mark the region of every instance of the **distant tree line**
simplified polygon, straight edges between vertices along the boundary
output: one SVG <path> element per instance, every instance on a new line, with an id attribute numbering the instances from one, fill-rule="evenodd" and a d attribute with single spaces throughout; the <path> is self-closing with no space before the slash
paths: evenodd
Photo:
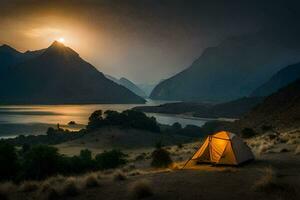
<path id="1" fill-rule="evenodd" d="M 91 151 L 85 149 L 80 152 L 80 155 L 71 157 L 60 154 L 57 148 L 45 145 L 37 145 L 32 147 L 25 145 L 19 151 L 12 145 L 4 142 L 0 142 L 0 181 L 7 180 L 19 181 L 26 180 L 39 180 L 51 176 L 59 174 L 64 175 L 71 175 L 84 173 L 89 171 L 100 170 L 115 168 L 126 163 L 126 157 L 128 156 L 119 150 L 106 151 L 97 155 L 93 159 Z"/>
<path id="2" fill-rule="evenodd" d="M 154 132 L 160 132 L 160 127 L 154 117 L 149 117 L 145 114 L 142 112 L 131 110 L 126 110 L 122 112 L 112 111 L 113 110 L 108 110 L 103 113 L 102 110 L 98 110 L 94 112 L 93 112 L 91 116 L 89 117 L 89 121 L 87 127 L 87 131 L 90 131 L 98 129 L 107 126 L 118 126 L 122 128 L 132 128 L 151 131 Z"/>

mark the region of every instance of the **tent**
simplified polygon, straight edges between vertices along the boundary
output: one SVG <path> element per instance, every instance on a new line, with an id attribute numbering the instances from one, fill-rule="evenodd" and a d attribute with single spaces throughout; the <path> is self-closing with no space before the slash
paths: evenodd
<path id="1" fill-rule="evenodd" d="M 253 160 L 254 156 L 249 147 L 244 143 L 242 139 L 235 134 L 226 131 L 222 131 L 213 135 L 209 135 L 203 144 L 195 153 L 190 160 L 187 161 L 184 168 L 188 162 L 192 160 L 202 163 L 207 163 L 227 165 L 238 165 L 247 161 Z"/>

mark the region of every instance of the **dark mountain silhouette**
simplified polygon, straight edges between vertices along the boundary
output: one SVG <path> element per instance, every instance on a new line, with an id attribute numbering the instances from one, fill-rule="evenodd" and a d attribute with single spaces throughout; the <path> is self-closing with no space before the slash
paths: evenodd
<path id="1" fill-rule="evenodd" d="M 253 128 L 260 131 L 263 127 L 272 127 L 276 129 L 289 129 L 300 128 L 300 78 L 298 80 L 281 89 L 269 96 L 265 98 L 263 102 L 256 107 L 243 118 L 237 122 L 240 127 L 248 127 Z"/>
<path id="2" fill-rule="evenodd" d="M 166 100 L 201 101 L 206 101 L 223 102 L 247 96 L 255 89 L 268 80 L 273 74 L 284 66 L 300 61 L 299 41 L 294 40 L 296 36 L 287 35 L 283 30 L 275 36 L 274 31 L 257 32 L 256 34 L 247 35 L 231 38 L 226 40 L 216 47 L 208 48 L 203 53 L 190 67 L 174 76 L 158 84 L 152 92 L 150 97 L 153 99 Z"/>
<path id="3" fill-rule="evenodd" d="M 144 91 L 139 88 L 136 84 L 129 80 L 123 77 L 119 79 L 119 81 L 121 85 L 125 86 L 127 88 L 139 96 L 144 97 L 146 97 L 147 96 Z"/>
<path id="4" fill-rule="evenodd" d="M 253 92 L 251 95 L 252 96 L 267 96 L 277 91 L 281 88 L 297 80 L 298 79 L 300 79 L 300 63 L 296 63 L 298 64 L 291 65 L 284 68 L 279 71 L 273 76 L 272 75 L 271 79 L 255 90 Z"/>
<path id="5" fill-rule="evenodd" d="M 109 79 L 120 85 L 121 85 L 125 87 L 137 95 L 141 97 L 147 97 L 147 96 L 143 90 L 139 88 L 136 84 L 129 80 L 123 77 L 119 79 L 116 78 L 112 76 L 106 74 L 105 76 Z"/>
<path id="6" fill-rule="evenodd" d="M 9 67 L 14 65 L 18 63 L 23 61 L 25 57 L 24 55 L 13 48 L 7 45 L 4 45 L 0 46 L 0 70 L 8 69 Z"/>
<path id="7" fill-rule="evenodd" d="M 18 64 L 13 66 L 7 71 L 6 76 L 10 78 L 4 82 L 0 80 L 1 93 L 0 94 L 1 103 L 16 104 L 63 104 L 86 103 L 144 103 L 145 100 L 137 96 L 127 89 L 109 80 L 93 66 L 85 61 L 72 49 L 58 42 L 54 42 L 50 47 L 45 50 L 23 53 L 31 58 Z"/>

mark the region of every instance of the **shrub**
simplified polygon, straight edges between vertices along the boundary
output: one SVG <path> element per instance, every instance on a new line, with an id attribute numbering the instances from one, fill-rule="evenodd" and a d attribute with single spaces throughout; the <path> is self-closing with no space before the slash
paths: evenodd
<path id="1" fill-rule="evenodd" d="M 264 173 L 262 177 L 255 182 L 254 187 L 255 190 L 258 191 L 273 195 L 278 196 L 284 197 L 284 199 L 293 199 L 295 195 L 295 188 L 290 185 L 285 184 L 281 183 L 277 180 L 277 176 L 273 168 L 269 167 L 267 168 L 265 168 L 263 172 Z"/>
<path id="2" fill-rule="evenodd" d="M 58 199 L 60 195 L 59 194 L 57 190 L 51 187 L 49 189 L 44 192 L 39 194 L 40 198 L 41 199 L 50 200 L 54 200 Z"/>
<path id="3" fill-rule="evenodd" d="M 75 196 L 79 194 L 80 193 L 80 189 L 78 185 L 77 184 L 76 179 L 71 177 L 72 178 L 68 178 L 62 187 L 61 194 L 63 196 Z"/>
<path id="4" fill-rule="evenodd" d="M 127 163 L 127 161 L 125 158 L 127 155 L 122 152 L 119 150 L 112 150 L 110 151 L 106 151 L 100 154 L 97 154 L 95 158 L 98 166 L 102 169 L 108 169 L 115 168 L 119 167 L 119 166 Z"/>
<path id="5" fill-rule="evenodd" d="M 35 181 L 27 181 L 23 182 L 20 186 L 20 191 L 25 192 L 32 192 L 38 190 L 39 186 L 39 184 Z"/>
<path id="6" fill-rule="evenodd" d="M 114 180 L 117 181 L 123 181 L 127 179 L 126 175 L 123 173 L 119 171 L 115 173 L 114 176 Z"/>
<path id="7" fill-rule="evenodd" d="M 9 144 L 2 142 L 0 142 L 0 180 L 11 180 L 15 178 L 19 170 L 19 165 L 18 158 L 15 147 Z"/>
<path id="8" fill-rule="evenodd" d="M 255 136 L 258 134 L 251 128 L 244 128 L 242 131 L 242 137 L 245 138 L 250 138 Z"/>
<path id="9" fill-rule="evenodd" d="M 11 182 L 4 182 L 6 183 L 1 183 L 0 186 L 0 199 L 7 200 L 9 199 L 9 194 L 11 194 L 11 193 L 16 191 L 16 185 Z"/>
<path id="10" fill-rule="evenodd" d="M 61 161 L 62 157 L 58 152 L 57 148 L 52 147 L 44 145 L 39 145 L 31 148 L 29 152 L 25 155 L 24 163 L 23 168 L 24 166 L 24 178 L 35 179 L 42 179 L 55 174 L 59 172 L 62 166 L 61 165 Z"/>
<path id="11" fill-rule="evenodd" d="M 297 145 L 296 149 L 295 150 L 295 154 L 298 155 L 300 154 L 300 145 Z"/>
<path id="12" fill-rule="evenodd" d="M 151 166 L 154 167 L 159 167 L 157 168 L 164 167 L 168 167 L 172 164 L 172 160 L 168 151 L 164 149 L 160 148 L 158 148 L 152 152 L 152 159 Z"/>
<path id="13" fill-rule="evenodd" d="M 133 198 L 140 199 L 148 197 L 153 195 L 153 193 L 151 185 L 149 181 L 145 180 L 140 180 L 135 182 L 129 187 L 130 194 Z"/>
<path id="14" fill-rule="evenodd" d="M 85 187 L 90 188 L 99 186 L 99 182 L 97 176 L 94 174 L 90 174 L 86 176 L 84 181 Z"/>

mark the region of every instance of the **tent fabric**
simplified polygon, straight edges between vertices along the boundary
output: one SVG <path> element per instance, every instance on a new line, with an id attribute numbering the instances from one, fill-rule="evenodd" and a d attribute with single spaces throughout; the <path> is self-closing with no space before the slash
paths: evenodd
<path id="1" fill-rule="evenodd" d="M 209 135 L 203 144 L 199 149 L 194 155 L 191 160 L 195 160 L 199 162 L 208 162 L 216 164 L 234 165 L 238 165 L 249 160 L 253 160 L 254 158 L 253 154 L 248 146 L 244 143 L 242 139 L 233 133 L 222 131 L 210 136 Z"/>

